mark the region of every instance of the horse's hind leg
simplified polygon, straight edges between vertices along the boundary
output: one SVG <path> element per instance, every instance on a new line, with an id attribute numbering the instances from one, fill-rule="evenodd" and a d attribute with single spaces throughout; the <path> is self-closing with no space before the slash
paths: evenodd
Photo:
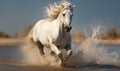
<path id="1" fill-rule="evenodd" d="M 37 41 L 36 43 L 40 51 L 40 54 L 43 55 L 45 54 L 44 51 L 43 47 L 44 49 L 44 47 L 40 41 Z"/>

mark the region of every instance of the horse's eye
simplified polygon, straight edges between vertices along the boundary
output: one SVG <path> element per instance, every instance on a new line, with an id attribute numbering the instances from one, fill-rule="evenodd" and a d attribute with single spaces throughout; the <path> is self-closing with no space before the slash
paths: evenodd
<path id="1" fill-rule="evenodd" d="M 62 15 L 65 16 L 65 14 Z"/>

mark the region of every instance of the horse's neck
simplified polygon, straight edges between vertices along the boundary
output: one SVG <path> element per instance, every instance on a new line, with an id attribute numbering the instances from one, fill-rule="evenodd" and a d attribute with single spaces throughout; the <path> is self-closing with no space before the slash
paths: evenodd
<path id="1" fill-rule="evenodd" d="M 67 33 L 65 31 L 63 25 L 59 19 L 56 19 L 56 22 L 58 23 L 56 23 L 58 27 L 59 33 L 59 34 L 64 35 Z"/>

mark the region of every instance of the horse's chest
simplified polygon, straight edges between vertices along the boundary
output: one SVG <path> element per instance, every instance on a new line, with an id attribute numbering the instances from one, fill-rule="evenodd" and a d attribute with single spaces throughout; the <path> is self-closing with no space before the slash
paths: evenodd
<path id="1" fill-rule="evenodd" d="M 55 42 L 55 43 L 58 47 L 63 48 L 67 45 L 69 41 L 68 42 L 68 38 L 60 37 L 62 38 L 58 38 Z"/>

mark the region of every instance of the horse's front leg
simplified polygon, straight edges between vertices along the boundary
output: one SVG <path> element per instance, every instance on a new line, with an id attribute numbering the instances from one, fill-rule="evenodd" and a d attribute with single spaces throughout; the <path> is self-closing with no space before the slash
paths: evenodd
<path id="1" fill-rule="evenodd" d="M 62 53 L 58 48 L 56 45 L 52 44 L 51 43 L 51 48 L 52 52 L 54 52 L 60 59 L 61 63 L 60 63 L 63 67 L 63 62 Z"/>
<path id="2" fill-rule="evenodd" d="M 67 61 L 72 54 L 71 45 L 70 44 L 65 47 L 65 48 L 67 52 L 67 54 L 65 58 L 64 56 L 63 62 L 65 65 Z"/>

